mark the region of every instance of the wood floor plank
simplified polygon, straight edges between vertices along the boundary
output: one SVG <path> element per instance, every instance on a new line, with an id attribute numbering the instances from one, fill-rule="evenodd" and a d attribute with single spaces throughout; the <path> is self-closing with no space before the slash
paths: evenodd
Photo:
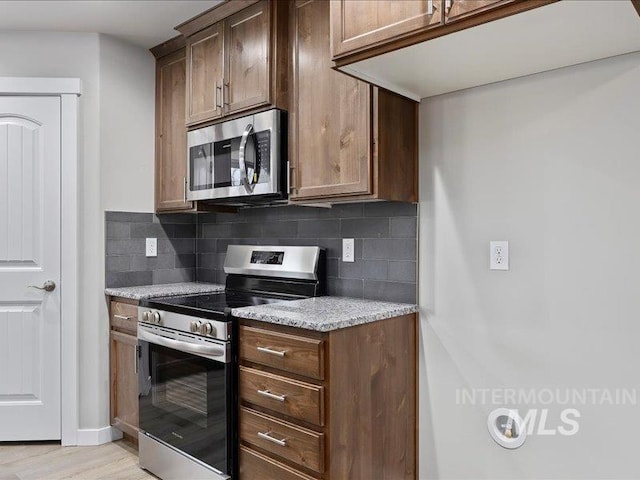
<path id="1" fill-rule="evenodd" d="M 76 447 L 61 447 L 59 443 L 0 443 L 0 480 L 143 480 L 147 480 L 156 478 L 138 467 L 137 451 L 125 442 L 119 441 L 98 446 Z"/>

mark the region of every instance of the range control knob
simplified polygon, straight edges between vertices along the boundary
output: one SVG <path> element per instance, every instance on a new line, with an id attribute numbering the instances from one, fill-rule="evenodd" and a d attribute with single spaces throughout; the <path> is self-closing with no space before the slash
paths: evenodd
<path id="1" fill-rule="evenodd" d="M 205 323 L 201 326 L 200 333 L 204 335 L 210 335 L 213 331 L 213 327 L 211 323 L 207 322 L 208 323 Z"/>
<path id="2" fill-rule="evenodd" d="M 144 311 L 142 314 L 142 321 L 147 322 L 151 321 L 150 320 L 150 311 Z"/>
<path id="3" fill-rule="evenodd" d="M 201 326 L 202 325 L 200 321 L 192 321 L 190 324 L 190 331 L 194 333 L 199 333 Z"/>
<path id="4" fill-rule="evenodd" d="M 160 314 L 158 311 L 154 311 L 152 314 L 152 323 L 160 324 L 161 323 L 161 319 Z"/>

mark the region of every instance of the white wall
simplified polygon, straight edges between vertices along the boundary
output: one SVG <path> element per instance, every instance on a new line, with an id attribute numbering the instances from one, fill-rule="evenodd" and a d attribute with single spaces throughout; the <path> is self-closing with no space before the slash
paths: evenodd
<path id="1" fill-rule="evenodd" d="M 108 344 L 108 321 L 104 291 L 104 211 L 115 209 L 142 211 L 153 211 L 153 179 L 154 63 L 152 55 L 146 50 L 126 44 L 106 36 L 92 33 L 2 32 L 0 36 L 0 76 L 79 77 L 82 81 L 82 95 L 80 99 L 80 167 L 79 171 L 80 239 L 79 265 L 80 271 L 79 338 L 80 428 L 100 428 L 109 424 Z"/>
<path id="2" fill-rule="evenodd" d="M 420 408 L 420 478 L 461 479 L 502 478 L 640 478 L 637 432 L 640 422 L 639 406 L 578 405 L 580 429 L 575 436 L 532 435 L 521 449 L 511 451 L 500 448 L 488 437 L 487 414 L 496 407 L 536 408 L 544 406 L 487 402 L 474 406 L 456 404 L 457 388 L 598 388 L 640 388 L 640 317 L 640 148 L 640 52 L 423 100 L 421 107 L 420 298 L 421 309 Z M 488 241 L 510 240 L 511 271 L 488 271 Z M 558 427 L 561 405 L 551 404 L 547 427 Z"/>

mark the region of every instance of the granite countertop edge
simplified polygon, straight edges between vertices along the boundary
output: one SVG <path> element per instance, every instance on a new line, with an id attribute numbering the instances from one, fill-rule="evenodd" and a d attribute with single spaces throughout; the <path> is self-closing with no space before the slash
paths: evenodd
<path id="1" fill-rule="evenodd" d="M 418 306 L 413 304 L 395 304 L 387 302 L 378 302 L 370 300 L 372 306 L 382 303 L 383 305 L 379 310 L 359 315 L 353 315 L 345 314 L 344 318 L 311 320 L 301 318 L 297 315 L 277 310 L 278 303 L 260 306 L 256 306 L 232 309 L 232 315 L 240 318 L 322 332 L 327 332 L 369 323 L 419 312 Z M 343 302 L 351 300 L 344 297 L 321 297 L 328 300 L 339 299 Z M 310 309 L 308 315 L 313 318 L 321 317 L 322 315 Z M 350 299 L 359 304 L 366 303 L 361 299 Z"/>
<path id="2" fill-rule="evenodd" d="M 140 300 L 157 297 L 162 297 L 221 292 L 225 289 L 224 285 L 207 283 L 191 282 L 185 282 L 183 283 L 148 285 L 127 287 L 109 288 L 104 288 L 105 295 L 134 300 Z"/>

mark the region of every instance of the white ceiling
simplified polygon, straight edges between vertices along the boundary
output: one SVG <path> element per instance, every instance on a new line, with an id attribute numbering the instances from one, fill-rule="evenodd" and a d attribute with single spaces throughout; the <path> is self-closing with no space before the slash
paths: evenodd
<path id="1" fill-rule="evenodd" d="M 138 46 L 149 48 L 178 35 L 173 27 L 218 4 L 221 0 L 103 0 L 0 0 L 0 31 L 49 31 L 72 32 L 92 32 L 108 34 Z"/>
<path id="2" fill-rule="evenodd" d="M 566 0 L 445 36 L 349 65 L 344 70 L 374 83 L 418 100 L 427 97 L 567 66 L 640 50 L 640 17 L 629 0 Z"/>

